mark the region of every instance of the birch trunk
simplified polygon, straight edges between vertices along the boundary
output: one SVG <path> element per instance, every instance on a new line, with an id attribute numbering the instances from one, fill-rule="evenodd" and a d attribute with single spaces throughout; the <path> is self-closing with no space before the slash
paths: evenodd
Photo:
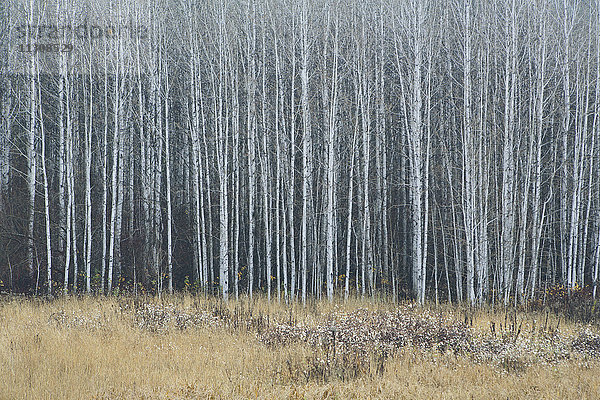
<path id="1" fill-rule="evenodd" d="M 172 228 L 172 213 L 171 190 L 171 172 L 170 149 L 170 114 L 169 97 L 170 93 L 168 64 L 164 63 L 165 91 L 164 109 L 165 121 L 165 135 L 164 139 L 165 165 L 165 182 L 167 213 L 166 217 L 167 227 L 167 260 L 168 282 L 168 290 L 169 294 L 173 294 L 173 281 Z"/>
<path id="2" fill-rule="evenodd" d="M 502 164 L 502 232 L 501 255 L 501 264 L 503 268 L 502 284 L 504 304 L 507 305 L 511 292 L 513 270 L 514 266 L 514 227 L 515 223 L 514 196 L 515 167 L 514 162 L 515 103 L 516 81 L 516 42 L 517 38 L 516 15 L 516 1 L 512 0 L 511 6 L 507 20 L 507 34 L 511 36 L 506 55 L 505 98 L 505 110 Z"/>
<path id="3" fill-rule="evenodd" d="M 221 4 L 220 12 L 221 16 L 219 27 L 219 53 L 218 58 L 219 76 L 218 95 L 217 99 L 218 103 L 217 121 L 218 137 L 217 155 L 219 172 L 220 196 L 219 194 L 220 212 L 220 224 L 219 228 L 220 236 L 220 275 L 219 280 L 222 296 L 224 301 L 228 301 L 229 289 L 229 237 L 228 204 L 227 182 L 228 172 L 227 141 L 228 133 L 228 118 L 224 118 L 223 113 L 223 104 L 225 100 L 224 96 L 226 92 L 223 87 L 223 83 L 225 79 L 225 69 L 223 57 L 224 50 L 224 23 L 225 25 L 224 11 L 225 5 Z"/>
<path id="4" fill-rule="evenodd" d="M 562 161 L 561 165 L 560 198 L 560 232 L 561 254 L 560 254 L 562 273 L 562 281 L 571 287 L 571 271 L 569 270 L 568 245 L 567 238 L 570 236 L 567 230 L 568 224 L 568 211 L 567 207 L 568 195 L 568 179 L 569 175 L 568 156 L 568 140 L 570 128 L 570 116 L 571 112 L 570 95 L 570 28 L 568 22 L 568 14 L 569 6 L 567 0 L 563 0 L 563 11 L 562 42 L 563 53 L 560 62 L 561 66 L 563 97 L 563 106 L 561 126 Z"/>
<path id="5" fill-rule="evenodd" d="M 265 247 L 266 252 L 265 257 L 265 277 L 267 285 L 267 297 L 270 302 L 271 297 L 272 275 L 272 237 L 270 215 L 271 214 L 272 202 L 267 183 L 269 176 L 269 171 L 267 139 L 267 134 L 268 128 L 266 104 L 267 100 L 266 73 L 267 75 L 266 58 L 266 43 L 265 39 L 266 31 L 264 24 L 261 28 L 262 34 L 262 100 L 261 104 L 262 108 L 261 112 L 262 120 L 262 137 L 261 160 L 261 180 L 263 195 L 263 219 L 264 225 Z"/>
<path id="6" fill-rule="evenodd" d="M 251 298 L 253 294 L 254 276 L 255 219 L 256 179 L 256 156 L 255 152 L 256 146 L 255 142 L 256 132 L 256 113 L 255 96 L 256 74 L 255 62 L 256 40 L 256 6 L 254 0 L 248 0 L 248 19 L 252 25 L 248 27 L 247 40 L 248 73 L 247 80 L 247 110 L 248 152 L 249 198 L 248 202 L 249 222 L 248 245 L 248 292 Z M 252 9 L 252 16 L 250 19 L 250 9 Z"/>
<path id="7" fill-rule="evenodd" d="M 46 164 L 46 136 L 44 124 L 44 116 L 42 104 L 42 98 L 41 85 L 38 85 L 38 98 L 40 121 L 41 149 L 41 162 L 44 193 L 44 205 L 45 227 L 46 249 L 47 294 L 50 298 L 52 295 L 52 260 L 51 239 L 50 222 L 49 189 Z M 39 69 L 37 72 L 37 80 L 40 81 L 39 76 Z"/>
<path id="8" fill-rule="evenodd" d="M 85 241 L 84 239 L 86 274 L 86 290 L 87 294 L 91 294 L 91 261 L 92 239 L 92 214 L 91 191 L 92 140 L 93 118 L 94 112 L 93 105 L 94 103 L 93 88 L 92 62 L 90 58 L 88 74 L 89 72 L 89 105 L 88 110 L 87 128 L 85 132 L 85 207 L 86 211 L 85 224 Z"/>
<path id="9" fill-rule="evenodd" d="M 463 57 L 463 103 L 464 108 L 463 125 L 463 172 L 464 176 L 463 181 L 463 211 L 465 227 L 466 266 L 467 272 L 467 300 L 471 306 L 475 301 L 475 251 L 477 236 L 475 222 L 476 215 L 475 204 L 475 141 L 472 132 L 471 99 L 472 95 L 471 90 L 471 30 L 471 4 L 470 0 L 465 0 L 463 5 L 464 9 L 464 21 L 465 31 L 464 35 L 465 39 Z"/>
<path id="10" fill-rule="evenodd" d="M 334 289 L 335 270 L 334 261 L 334 231 L 337 230 L 334 211 L 334 196 L 336 184 L 335 174 L 336 140 L 337 133 L 336 129 L 337 119 L 337 97 L 338 79 L 337 75 L 338 69 L 338 15 L 336 10 L 335 13 L 333 46 L 333 59 L 331 85 L 331 91 L 327 86 L 327 81 L 324 85 L 324 102 L 326 105 L 326 117 L 325 121 L 328 123 L 327 130 L 329 134 L 328 139 L 327 168 L 327 208 L 326 212 L 327 218 L 327 273 L 327 295 L 330 302 L 333 301 Z M 324 60 L 327 60 L 327 44 L 324 50 Z M 331 93 L 331 103 L 329 103 L 328 97 Z"/>
<path id="11" fill-rule="evenodd" d="M 308 70 L 309 46 L 309 40 L 308 7 L 307 0 L 302 1 L 301 19 L 300 23 L 302 44 L 301 51 L 301 72 L 302 94 L 301 99 L 303 138 L 302 143 L 303 147 L 302 156 L 303 173 L 302 200 L 301 266 L 302 280 L 302 302 L 306 305 L 308 267 L 310 262 L 312 247 L 312 240 L 311 235 L 313 230 L 312 221 L 312 156 L 311 117 L 309 103 L 309 74 Z"/>
<path id="12" fill-rule="evenodd" d="M 32 53 L 29 63 L 29 103 L 27 156 L 28 164 L 27 171 L 28 193 L 29 197 L 28 208 L 27 249 L 27 275 L 30 283 L 33 282 L 35 270 L 34 249 L 35 244 L 34 235 L 35 209 L 36 171 L 36 141 L 37 119 L 36 115 L 37 111 L 37 70 L 36 59 Z M 27 28 L 27 35 L 28 39 L 32 35 L 31 28 L 33 24 L 33 0 L 29 0 L 29 25 Z"/>

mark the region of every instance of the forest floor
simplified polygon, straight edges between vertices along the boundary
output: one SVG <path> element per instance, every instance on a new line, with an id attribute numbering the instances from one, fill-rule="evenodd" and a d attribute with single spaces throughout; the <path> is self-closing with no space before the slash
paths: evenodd
<path id="1" fill-rule="evenodd" d="M 531 312 L 484 309 L 476 310 L 447 306 L 417 307 L 409 303 L 401 304 L 356 299 L 345 302 L 319 301 L 288 306 L 263 299 L 231 301 L 227 304 L 211 299 L 181 295 L 163 298 L 99 297 L 64 298 L 52 301 L 7 298 L 0 300 L 0 399 L 235 399 L 240 398 L 305 399 L 598 399 L 600 391 L 600 330 L 598 326 L 572 322 L 550 312 Z"/>

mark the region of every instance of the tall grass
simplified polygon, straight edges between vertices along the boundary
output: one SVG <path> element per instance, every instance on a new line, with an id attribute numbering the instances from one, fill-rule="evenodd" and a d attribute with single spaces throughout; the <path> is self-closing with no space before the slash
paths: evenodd
<path id="1" fill-rule="evenodd" d="M 467 398 L 594 399 L 600 392 L 599 334 L 596 328 L 564 320 L 551 313 L 529 313 L 489 309 L 473 310 L 445 306 L 417 308 L 409 304 L 396 305 L 388 302 L 353 299 L 347 302 L 311 301 L 306 307 L 246 298 L 226 304 L 214 299 L 188 296 L 175 296 L 167 298 L 65 298 L 49 302 L 33 299 L 6 299 L 0 302 L 0 399 L 162 399 L 249 398 L 296 399 L 309 398 L 462 399 Z"/>

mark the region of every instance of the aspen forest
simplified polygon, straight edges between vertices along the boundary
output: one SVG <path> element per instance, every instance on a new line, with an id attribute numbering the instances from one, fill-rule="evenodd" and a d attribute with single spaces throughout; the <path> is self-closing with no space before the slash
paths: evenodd
<path id="1" fill-rule="evenodd" d="M 600 0 L 0 0 L 0 399 L 190 400 L 195 399 L 486 399 L 598 399 L 600 391 L 600 51 Z"/>
<path id="2" fill-rule="evenodd" d="M 600 258 L 600 12 L 598 1 L 552 0 L 453 0 L 446 2 L 427 0 L 218 0 L 139 1 L 9 0 L 1 2 L 0 275 L 1 291 L 42 295 L 197 292 L 229 299 L 260 294 L 272 301 L 306 303 L 308 299 L 364 297 L 471 304 L 521 304 L 543 297 L 551 286 L 589 292 L 596 298 Z"/>

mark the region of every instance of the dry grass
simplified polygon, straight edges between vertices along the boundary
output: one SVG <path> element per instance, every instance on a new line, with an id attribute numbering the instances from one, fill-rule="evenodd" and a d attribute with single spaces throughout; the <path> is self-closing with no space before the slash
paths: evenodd
<path id="1" fill-rule="evenodd" d="M 596 328 L 562 321 L 556 315 L 484 310 L 472 311 L 444 306 L 419 308 L 356 300 L 332 305 L 325 301 L 288 307 L 263 300 L 231 302 L 225 305 L 214 300 L 180 296 L 161 300 L 156 299 L 74 298 L 45 302 L 37 300 L 3 300 L 0 307 L 0 399 L 114 399 L 303 398 L 462 399 L 469 398 L 492 399 L 594 399 L 600 392 L 600 337 Z"/>

